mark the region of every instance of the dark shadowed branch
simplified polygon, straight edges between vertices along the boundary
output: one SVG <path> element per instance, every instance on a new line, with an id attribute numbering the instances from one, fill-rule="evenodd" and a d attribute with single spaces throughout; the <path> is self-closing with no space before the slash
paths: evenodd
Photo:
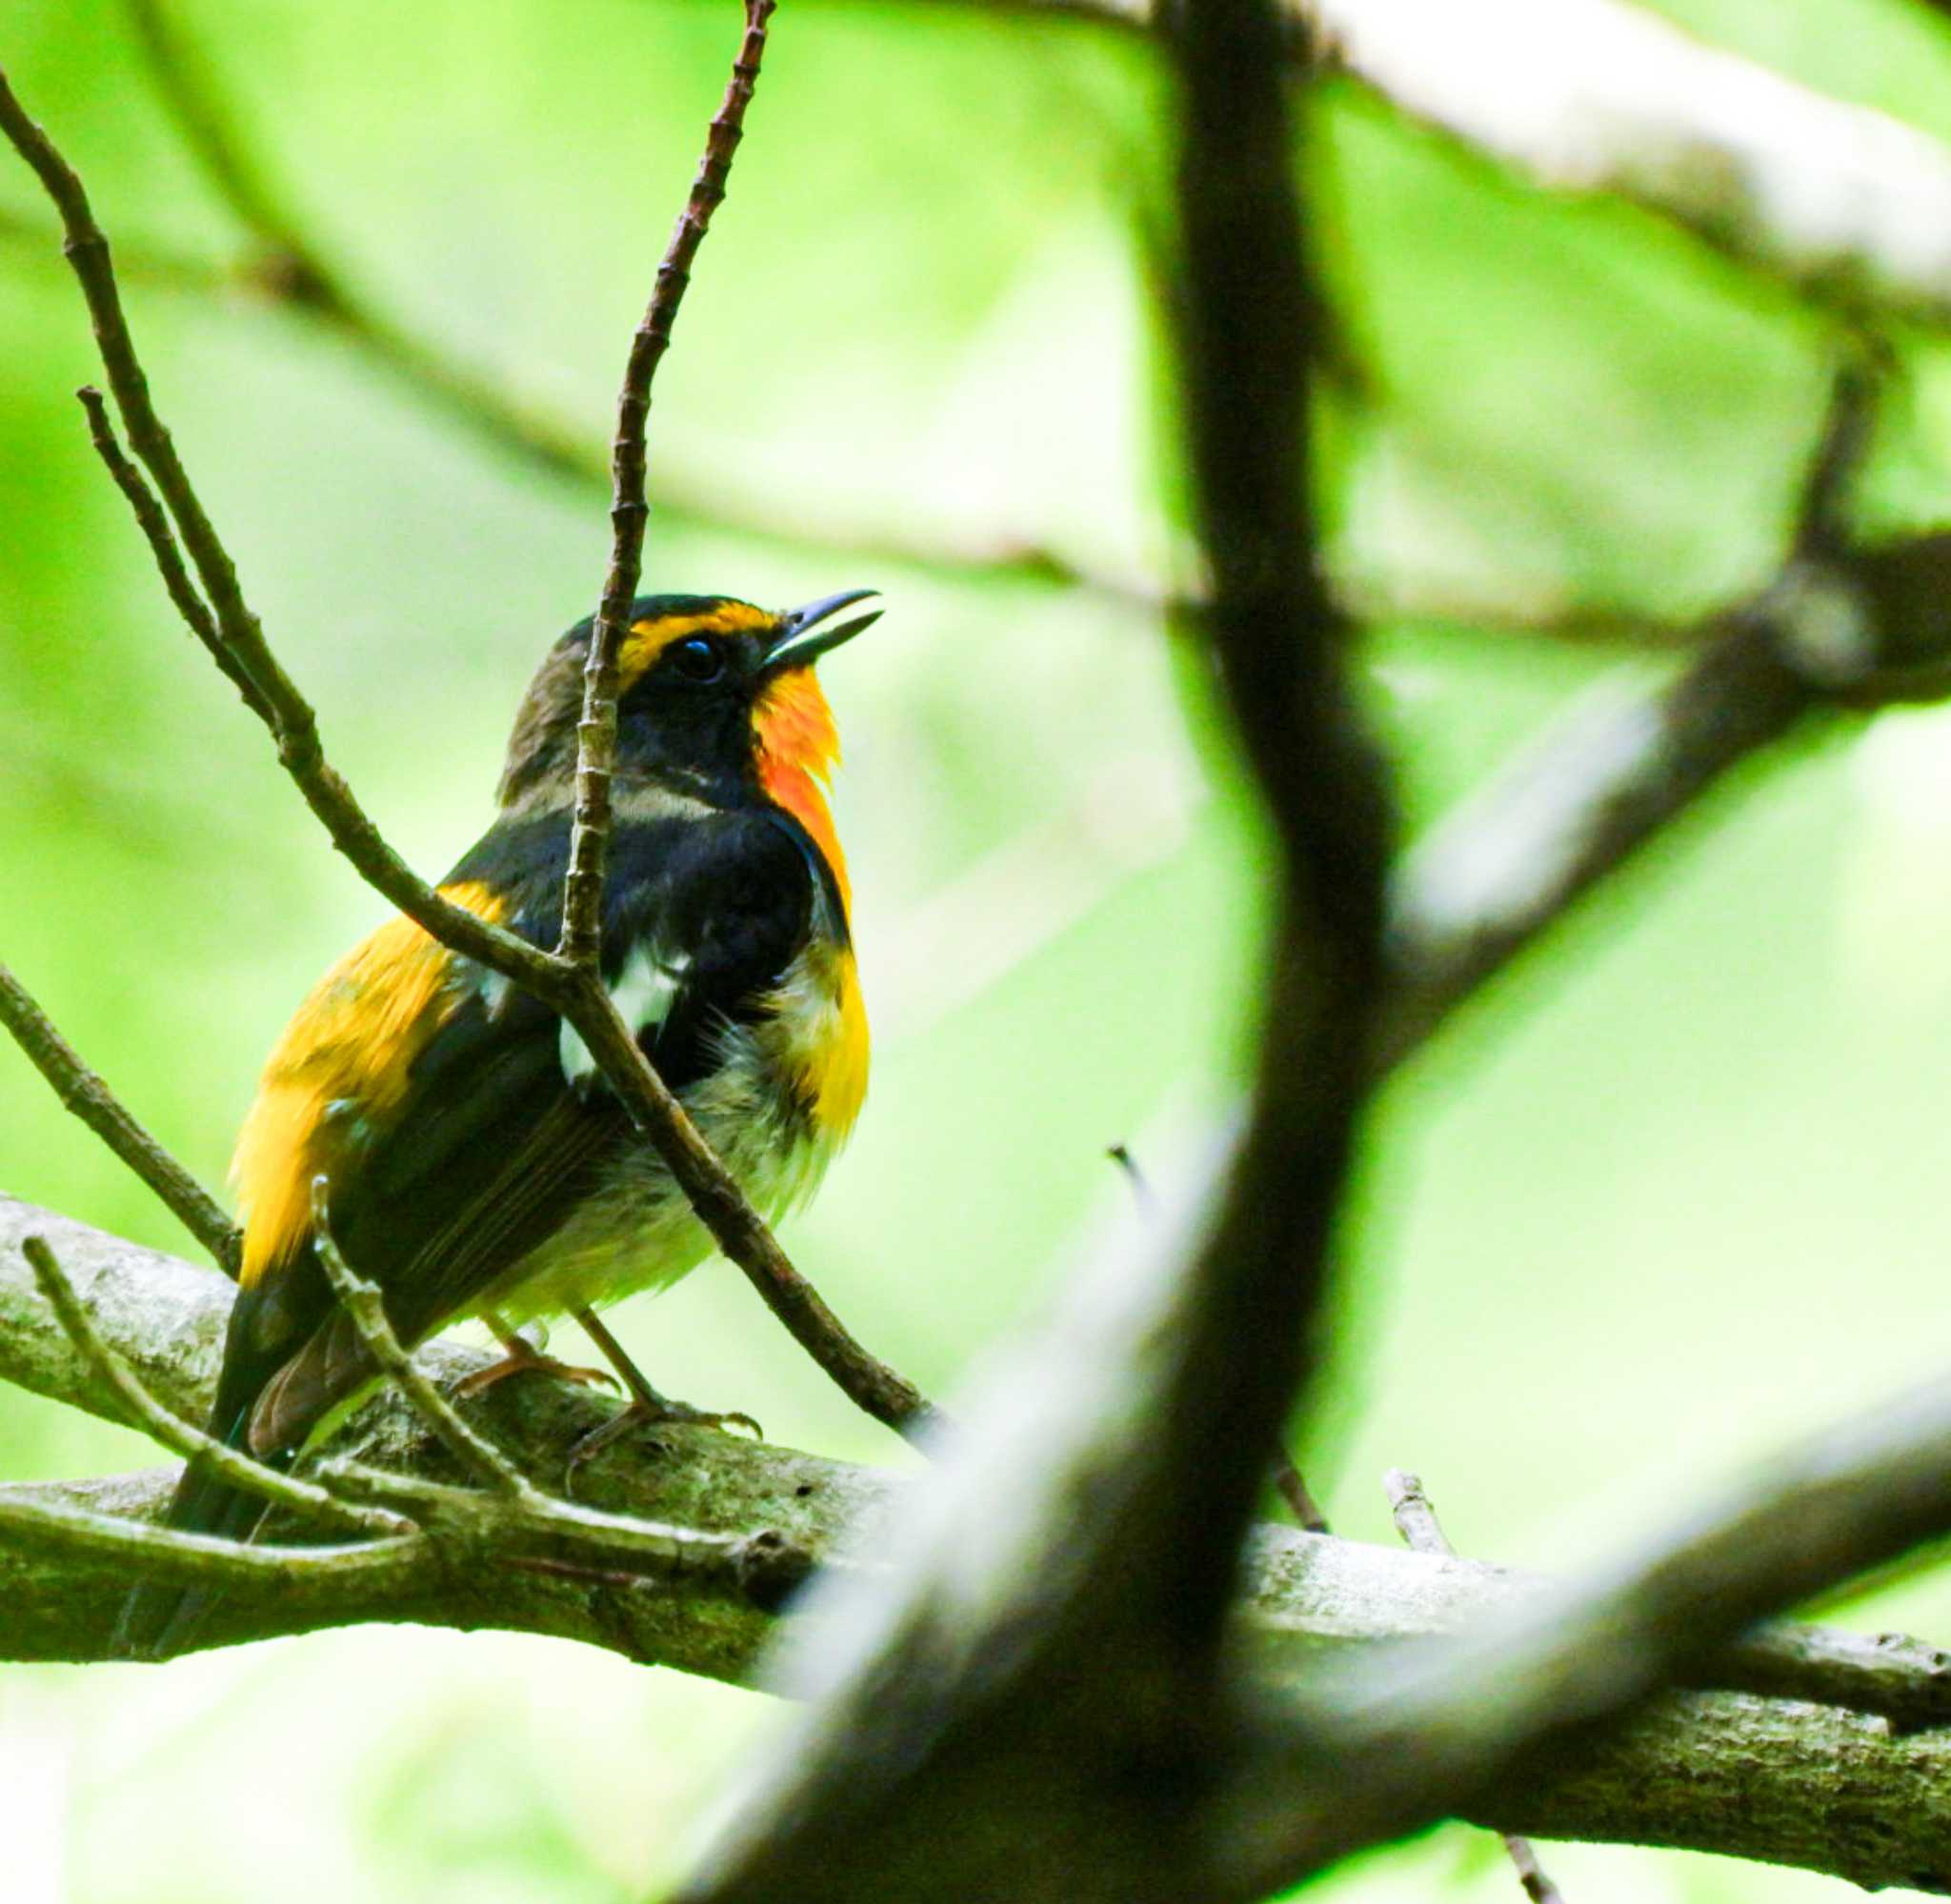
<path id="1" fill-rule="evenodd" d="M 1292 150 L 1274 17 L 1251 0 L 1195 0 L 1181 22 L 1181 388 L 1212 602 L 1198 618 L 1278 838 L 1280 882 L 1251 1126 L 1202 1236 L 1152 1230 L 1151 1248 L 1102 1265 L 973 1409 L 981 1438 L 945 1464 L 905 1542 L 893 1590 L 831 1608 L 824 1654 L 802 1665 L 827 1696 L 757 1774 L 756 1789 L 684 1895 L 723 1904 L 781 1896 L 841 1901 L 880 1895 L 1141 1900 L 1201 1894 L 1187 1810 L 1225 1728 L 1220 1645 L 1242 1537 L 1266 1458 L 1307 1364 L 1338 1193 L 1364 1089 L 1370 1020 L 1380 996 L 1385 803 L 1341 679 L 1343 631 L 1316 561 L 1308 440 L 1312 291 L 1290 174 Z"/>

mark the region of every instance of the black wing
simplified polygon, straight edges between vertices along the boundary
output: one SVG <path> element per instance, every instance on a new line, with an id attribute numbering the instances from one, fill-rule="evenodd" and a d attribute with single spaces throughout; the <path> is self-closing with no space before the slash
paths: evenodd
<path id="1" fill-rule="evenodd" d="M 424 1337 L 561 1227 L 619 1147 L 634 1140 L 626 1115 L 593 1072 L 583 1076 L 556 1015 L 507 983 L 471 966 L 466 996 L 412 1067 L 404 1102 L 360 1162 L 330 1193 L 332 1232 L 351 1266 L 381 1286 L 393 1327 L 409 1344 Z M 802 845 L 768 812 L 728 812 L 620 827 L 612 843 L 602 968 L 621 1004 L 645 996 L 644 973 L 668 973 L 635 1030 L 668 1085 L 679 1092 L 713 1068 L 723 1023 L 752 1017 L 808 937 L 817 889 Z M 281 1281 L 279 1303 L 308 1324 L 301 1347 L 267 1380 L 251 1412 L 250 1441 L 262 1452 L 291 1444 L 370 1372 L 356 1339 L 333 1309 L 322 1272 L 308 1253 Z M 513 894 L 513 923 L 534 943 L 553 944 L 558 923 L 567 820 L 494 828 L 453 871 L 449 881 L 480 880 Z"/>

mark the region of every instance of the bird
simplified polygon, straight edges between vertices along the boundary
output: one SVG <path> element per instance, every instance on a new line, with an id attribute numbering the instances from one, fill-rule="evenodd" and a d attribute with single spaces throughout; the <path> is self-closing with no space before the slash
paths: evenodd
<path id="1" fill-rule="evenodd" d="M 319 1261 L 322 1239 L 381 1291 L 392 1329 L 410 1347 L 460 1317 L 484 1318 L 506 1351 L 473 1384 L 553 1364 L 517 1333 L 525 1321 L 567 1312 L 613 1363 L 633 1399 L 614 1426 L 649 1416 L 731 1422 L 665 1398 L 645 1379 L 593 1312 L 636 1291 L 670 1287 L 711 1253 L 712 1240 L 659 1154 L 638 1135 L 575 1032 L 533 996 L 397 914 L 333 966 L 304 1001 L 270 1054 L 231 1166 L 243 1222 L 240 1268 L 209 1427 L 211 1436 L 275 1467 L 289 1466 L 314 1427 L 377 1373 Z M 634 601 L 619 650 L 616 747 L 598 963 L 607 988 L 643 1050 L 761 1214 L 776 1221 L 809 1197 L 854 1126 L 865 1092 L 871 1043 L 852 941 L 849 873 L 826 794 L 840 742 L 815 664 L 880 617 L 834 618 L 878 591 L 854 589 L 778 613 L 728 595 L 654 594 Z M 561 924 L 591 618 L 555 641 L 520 701 L 491 826 L 439 885 L 445 898 L 543 947 L 554 945 Z M 209 1592 L 147 1584 L 128 1595 L 116 1637 L 128 1655 L 163 1658 L 180 1648 L 213 1601 Z M 268 1509 L 191 1459 L 166 1513 L 169 1527 L 250 1540 Z M 314 1227 L 312 1185 L 323 1177 L 327 1239 Z"/>

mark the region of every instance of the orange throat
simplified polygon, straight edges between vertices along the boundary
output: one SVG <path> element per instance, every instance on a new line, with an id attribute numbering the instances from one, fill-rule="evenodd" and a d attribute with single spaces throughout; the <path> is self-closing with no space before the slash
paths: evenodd
<path id="1" fill-rule="evenodd" d="M 851 914 L 851 885 L 825 790 L 840 755 L 839 737 L 831 709 L 811 667 L 793 670 L 773 682 L 754 711 L 760 781 L 767 796 L 804 826 L 832 871 L 845 910 Z"/>

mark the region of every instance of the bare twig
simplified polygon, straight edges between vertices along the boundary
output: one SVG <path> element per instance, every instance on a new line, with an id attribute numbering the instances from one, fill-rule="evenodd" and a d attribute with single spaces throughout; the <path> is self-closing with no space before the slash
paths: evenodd
<path id="1" fill-rule="evenodd" d="M 199 1183 L 135 1120 L 104 1082 L 68 1043 L 10 970 L 0 964 L 0 1021 L 56 1093 L 65 1107 L 88 1125 L 155 1194 L 227 1271 L 235 1273 L 239 1234 L 227 1213 Z"/>
<path id="2" fill-rule="evenodd" d="M 203 1432 L 164 1406 L 100 1335 L 44 1237 L 35 1234 L 23 1240 L 22 1248 L 41 1290 L 77 1351 L 107 1388 L 117 1396 L 134 1421 L 172 1452 L 211 1467 L 229 1483 L 299 1513 L 334 1520 L 373 1535 L 411 1534 L 414 1528 L 395 1514 L 366 1509 L 340 1499 L 323 1488 L 269 1468 Z"/>
<path id="3" fill-rule="evenodd" d="M 388 844 L 322 753 L 313 711 L 274 658 L 242 595 L 231 561 L 209 521 L 153 408 L 124 316 L 106 238 L 92 217 L 81 181 L 25 110 L 0 72 L 0 129 L 28 161 L 53 200 L 67 234 L 65 250 L 89 303 L 98 347 L 131 445 L 155 480 L 179 530 L 224 648 L 267 705 L 281 761 L 337 846 L 361 874 L 439 942 L 515 980 L 571 1021 L 635 1124 L 658 1149 L 713 1235 L 801 1345 L 861 1408 L 904 1433 L 916 1438 L 939 1417 L 916 1389 L 859 1345 L 785 1255 L 770 1231 L 646 1060 L 595 976 L 452 903 L 418 877 Z"/>
<path id="4" fill-rule="evenodd" d="M 311 1203 L 314 1247 L 330 1283 L 377 1368 L 395 1382 L 458 1462 L 491 1491 L 519 1500 L 533 1492 L 529 1482 L 493 1444 L 467 1424 L 399 1341 L 386 1313 L 383 1294 L 376 1284 L 353 1272 L 338 1248 L 330 1226 L 329 1179 L 321 1173 L 312 1181 Z"/>
<path id="5" fill-rule="evenodd" d="M 1276 1489 L 1299 1526 L 1312 1533 L 1328 1533 L 1332 1530 L 1324 1511 L 1314 1497 L 1303 1477 L 1284 1448 L 1277 1444 L 1272 1467 Z"/>
<path id="6" fill-rule="evenodd" d="M 744 35 L 723 100 L 711 124 L 694 181 L 655 277 L 653 294 L 632 342 L 619 398 L 613 457 L 612 555 L 589 643 L 578 740 L 573 824 L 557 954 L 569 965 L 594 970 L 601 946 L 601 911 L 616 732 L 617 658 L 638 581 L 646 522 L 646 431 L 654 375 L 667 350 L 694 263 L 714 211 L 725 196 L 731 167 L 759 72 L 774 0 L 746 0 Z"/>
<path id="7" fill-rule="evenodd" d="M 0 72 L 0 128 L 39 178 L 62 219 L 66 254 L 87 301 L 99 353 L 132 449 L 151 475 L 173 519 L 226 650 L 267 704 L 281 760 L 338 847 L 368 880 L 441 941 L 512 975 L 549 973 L 548 955 L 515 935 L 485 922 L 433 892 L 388 845 L 322 752 L 313 711 L 269 650 L 261 626 L 244 599 L 235 571 L 154 409 L 123 311 L 107 239 L 94 219 L 81 180 L 22 107 L 4 72 Z"/>
<path id="8" fill-rule="evenodd" d="M 100 391 L 85 385 L 76 393 L 88 418 L 91 444 L 131 508 L 148 543 L 167 592 L 180 616 L 253 712 L 275 732 L 276 716 L 263 693 L 226 643 L 208 606 L 186 569 L 170 519 L 138 469 L 123 454 Z"/>
<path id="9" fill-rule="evenodd" d="M 766 1604 L 811 1573 L 813 1563 L 803 1551 L 770 1531 L 742 1536 L 696 1532 L 606 1513 L 551 1494 L 535 1487 L 495 1445 L 467 1423 L 392 1331 L 379 1287 L 352 1271 L 331 1233 L 328 1181 L 322 1174 L 312 1184 L 312 1219 L 320 1263 L 372 1360 L 396 1385 L 432 1433 L 490 1495 L 418 1477 L 394 1475 L 352 1459 L 327 1459 L 318 1471 L 329 1483 L 401 1508 L 424 1520 L 432 1533 L 456 1533 L 491 1559 L 508 1560 L 518 1543 L 525 1562 L 537 1538 L 568 1553 L 554 1556 L 575 1567 L 758 1595 Z"/>
<path id="10" fill-rule="evenodd" d="M 1395 1523 L 1405 1543 L 1414 1551 L 1453 1557 L 1455 1551 L 1446 1537 L 1419 1477 L 1403 1470 L 1390 1470 L 1383 1480 Z M 1541 1867 L 1529 1838 L 1508 1832 L 1499 1834 L 1505 1852 L 1518 1874 L 1521 1887 L 1533 1904 L 1563 1904 L 1562 1894 Z"/>
<path id="11" fill-rule="evenodd" d="M 322 1584 L 342 1592 L 370 1591 L 381 1583 L 393 1588 L 421 1579 L 432 1553 L 418 1533 L 324 1548 L 257 1546 L 89 1511 L 50 1495 L 30 1496 L 0 1491 L 0 1537 L 11 1549 L 54 1556 L 82 1554 L 110 1559 L 161 1581 L 191 1584 L 272 1583 L 284 1587 Z"/>

